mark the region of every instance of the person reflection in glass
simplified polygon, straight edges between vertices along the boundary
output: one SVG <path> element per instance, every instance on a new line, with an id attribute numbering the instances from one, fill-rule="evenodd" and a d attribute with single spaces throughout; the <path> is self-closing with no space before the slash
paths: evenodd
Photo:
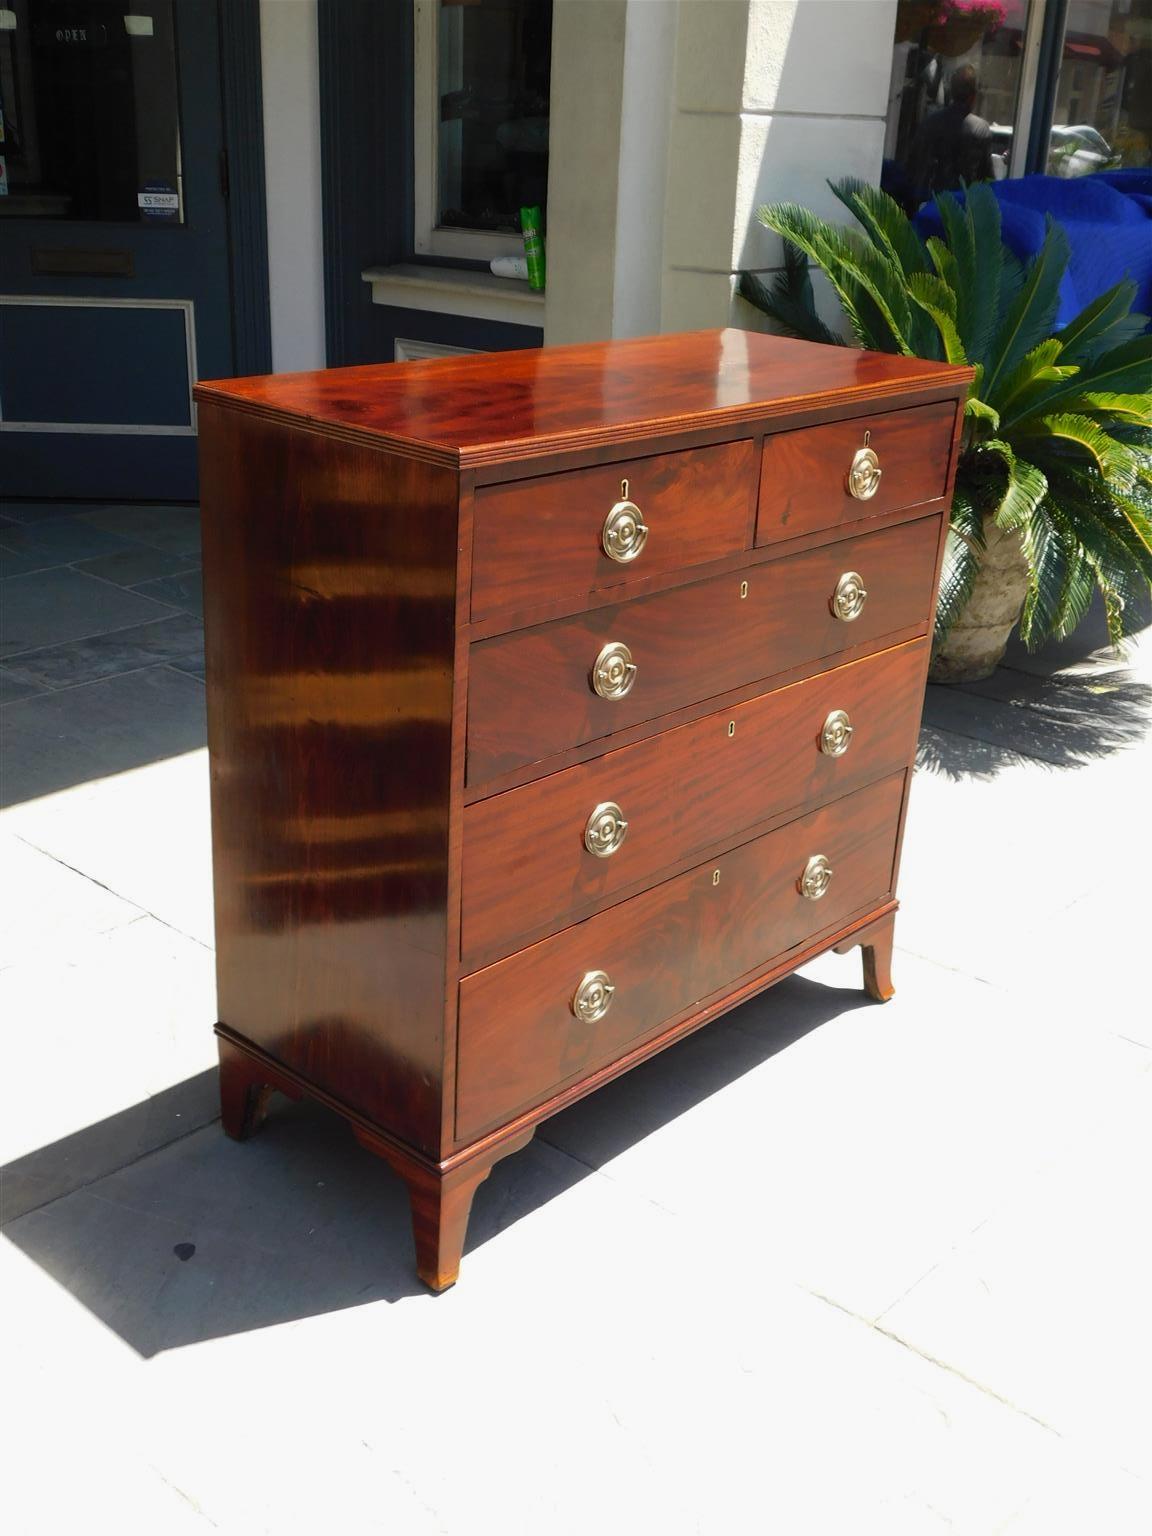
<path id="1" fill-rule="evenodd" d="M 993 179 L 990 124 L 974 112 L 978 91 L 976 70 L 970 65 L 963 65 L 951 75 L 948 85 L 948 104 L 927 117 L 916 134 L 910 157 L 910 171 L 918 203 L 929 200 L 941 192 L 959 189 L 962 185 Z"/>

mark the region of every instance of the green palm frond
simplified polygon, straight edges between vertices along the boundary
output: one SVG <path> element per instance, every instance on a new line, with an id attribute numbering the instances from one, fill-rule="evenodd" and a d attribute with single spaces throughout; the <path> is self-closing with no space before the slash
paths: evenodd
<path id="1" fill-rule="evenodd" d="M 1073 379 L 1054 387 L 1045 405 L 1050 405 L 1084 390 L 1123 393 L 1152 393 L 1152 335 L 1143 335 L 1131 339 L 1097 356 Z"/>
<path id="2" fill-rule="evenodd" d="M 828 183 L 834 194 L 862 224 L 877 247 L 883 250 L 905 275 L 930 270 L 930 264 L 924 243 L 898 203 L 878 187 L 857 178 L 843 178 Z"/>
<path id="3" fill-rule="evenodd" d="M 770 286 L 755 272 L 743 272 L 737 289 L 742 297 L 773 319 L 784 333 L 798 338 L 826 344 L 842 345 L 842 340 L 817 314 L 807 258 L 795 245 L 786 241 L 784 245 L 784 267 L 774 275 Z"/>
<path id="4" fill-rule="evenodd" d="M 1028 446 L 1032 457 L 1046 467 L 1052 449 L 1081 458 L 1090 458 L 1104 480 L 1122 487 L 1131 484 L 1135 470 L 1131 451 L 1090 417 L 1069 413 L 1054 413 L 1046 416 L 1032 416 L 1016 433 L 1017 444 Z"/>
<path id="5" fill-rule="evenodd" d="M 935 618 L 933 642 L 935 649 L 941 647 L 969 600 L 980 568 L 980 560 L 984 545 L 983 524 L 980 510 L 964 488 L 957 486 L 954 492 L 952 517 L 945 545 Z"/>
<path id="6" fill-rule="evenodd" d="M 859 226 L 840 229 L 795 204 L 770 205 L 758 217 L 795 246 L 794 261 L 770 288 L 746 273 L 739 290 L 787 330 L 816 340 L 818 326 L 806 264 L 811 261 L 829 277 L 858 346 L 972 364 L 975 374 L 967 400 L 936 614 L 935 643 L 939 647 L 970 598 L 983 555 L 986 520 L 1019 535 L 1031 575 L 1019 627 L 1029 647 L 1071 632 L 1082 619 L 1095 590 L 1103 595 L 1110 637 L 1117 642 L 1137 620 L 1140 596 L 1152 591 L 1152 340 L 1147 320 L 1130 309 L 1136 286 L 1123 281 L 1095 300 L 1061 330 L 1054 330 L 1060 286 L 1068 261 L 1067 237 L 1050 218 L 1040 253 L 1026 266 L 1002 242 L 999 206 L 990 188 L 979 186 L 936 199 L 944 234 L 924 241 L 890 198 L 863 183 L 845 179 L 832 187 Z"/>
<path id="7" fill-rule="evenodd" d="M 1050 386 L 1061 383 L 1079 372 L 1079 366 L 1056 361 L 1062 356 L 1062 346 L 1057 338 L 1048 338 L 1031 349 L 1003 379 L 997 392 L 996 407 L 1004 420 L 1019 419 L 1035 401 L 1047 403 L 1051 393 Z"/>
<path id="8" fill-rule="evenodd" d="M 1029 267 L 1021 287 L 998 329 L 990 353 L 984 387 L 985 397 L 996 405 L 998 385 L 1033 347 L 1051 335 L 1059 298 L 1059 287 L 1068 261 L 1068 242 L 1064 229 L 1049 218 L 1043 246 Z"/>
<path id="9" fill-rule="evenodd" d="M 1063 523 L 1053 519 L 1046 509 L 1036 508 L 1024 533 L 1024 551 L 1030 567 L 1030 578 L 1019 626 L 1021 638 L 1029 649 L 1035 649 L 1049 636 L 1060 621 L 1062 601 L 1067 588 L 1070 555 L 1075 553 L 1075 545 L 1070 540 Z"/>
<path id="10" fill-rule="evenodd" d="M 913 274 L 907 279 L 909 296 L 933 321 L 938 332 L 946 361 L 963 365 L 967 360 L 957 327 L 956 312 L 956 298 L 951 288 L 937 275 L 922 272 Z"/>
<path id="11" fill-rule="evenodd" d="M 994 457 L 1003 466 L 1005 474 L 1004 489 L 997 502 L 991 509 L 991 514 L 1002 528 L 1022 530 L 1028 527 L 1036 510 L 1047 494 L 1048 484 L 1042 469 L 1018 456 L 1008 442 L 991 438 L 981 445 L 980 451 L 982 455 Z"/>
<path id="12" fill-rule="evenodd" d="M 1114 348 L 1141 335 L 1147 328 L 1149 318 L 1130 310 L 1137 291 L 1135 282 L 1125 279 L 1087 305 L 1074 319 L 1055 334 L 1061 343 L 1066 360 L 1079 363 L 1090 363 L 1104 350 Z"/>
<path id="13" fill-rule="evenodd" d="M 874 350 L 894 351 L 912 356 L 909 340 L 910 310 L 903 284 L 891 263 L 860 232 L 835 227 L 798 205 L 785 203 L 763 206 L 757 213 L 758 220 L 800 248 L 807 256 L 821 266 L 838 295 L 856 335 Z"/>

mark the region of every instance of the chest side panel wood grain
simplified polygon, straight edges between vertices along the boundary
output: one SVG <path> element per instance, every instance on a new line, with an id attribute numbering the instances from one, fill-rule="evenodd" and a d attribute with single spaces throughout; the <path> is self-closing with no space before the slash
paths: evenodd
<path id="1" fill-rule="evenodd" d="M 440 1023 L 444 983 L 456 538 L 456 480 L 449 471 L 205 407 L 201 419 L 205 611 L 220 1021 L 365 1115 L 392 1126 L 416 1145 L 436 1146 L 444 1045 Z"/>

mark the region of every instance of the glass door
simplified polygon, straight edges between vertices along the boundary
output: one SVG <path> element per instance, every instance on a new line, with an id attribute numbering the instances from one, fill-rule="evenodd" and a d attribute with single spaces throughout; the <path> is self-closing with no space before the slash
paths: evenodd
<path id="1" fill-rule="evenodd" d="M 0 259 L 0 431 L 3 450 L 0 491 L 20 497 L 168 500 L 196 495 L 194 383 L 199 373 L 215 377 L 231 371 L 230 303 L 216 5 L 210 0 L 10 0 L 0 14 Z"/>

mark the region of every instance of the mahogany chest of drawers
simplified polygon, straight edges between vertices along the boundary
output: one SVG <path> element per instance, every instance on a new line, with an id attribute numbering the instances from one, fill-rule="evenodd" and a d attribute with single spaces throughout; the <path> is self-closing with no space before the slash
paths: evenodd
<path id="1" fill-rule="evenodd" d="M 523 1146 L 541 1120 L 830 948 L 863 947 L 867 990 L 888 997 L 896 876 L 967 369 L 730 331 L 223 382 L 199 386 L 223 1121 L 233 1137 L 253 1130 L 271 1087 L 327 1103 L 409 1184 L 418 1272 L 436 1290 L 456 1280 L 472 1194 L 497 1159 Z"/>

